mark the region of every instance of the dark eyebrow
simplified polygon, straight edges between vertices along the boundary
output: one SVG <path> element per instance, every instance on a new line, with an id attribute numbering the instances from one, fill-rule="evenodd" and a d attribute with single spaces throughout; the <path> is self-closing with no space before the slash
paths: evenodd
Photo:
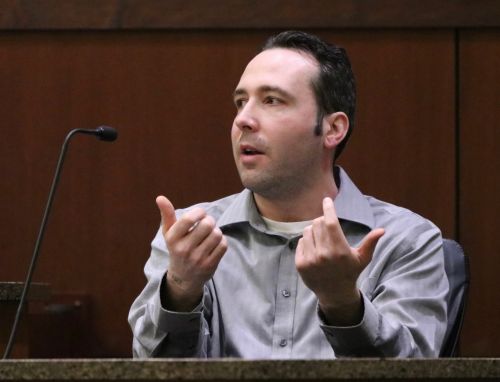
<path id="1" fill-rule="evenodd" d="M 259 87 L 258 90 L 260 93 L 273 92 L 277 93 L 286 98 L 290 99 L 294 99 L 295 97 L 285 90 L 283 88 L 274 86 L 266 85 Z M 247 95 L 247 91 L 241 88 L 237 89 L 233 92 L 233 98 L 237 96 L 243 95 Z"/>
<path id="2" fill-rule="evenodd" d="M 288 92 L 282 88 L 281 87 L 271 86 L 263 86 L 259 88 L 260 93 L 261 92 L 272 92 L 277 93 L 284 97 L 284 98 L 293 99 L 295 98 Z"/>
<path id="3" fill-rule="evenodd" d="M 243 89 L 235 89 L 233 93 L 233 98 L 240 95 L 244 95 L 248 93 Z"/>

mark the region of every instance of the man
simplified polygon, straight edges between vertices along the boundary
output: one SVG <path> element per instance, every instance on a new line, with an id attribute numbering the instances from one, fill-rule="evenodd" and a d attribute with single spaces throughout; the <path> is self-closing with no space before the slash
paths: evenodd
<path id="1" fill-rule="evenodd" d="M 234 101 L 237 111 L 231 134 L 234 159 L 245 190 L 239 194 L 177 211 L 163 195 L 156 200 L 162 218 L 161 227 L 152 244 L 152 254 L 145 267 L 148 283 L 131 308 L 129 319 L 134 335 L 133 352 L 135 357 L 331 358 L 345 356 L 428 357 L 438 356 L 445 331 L 447 282 L 444 272 L 441 234 L 432 223 L 404 209 L 362 195 L 343 170 L 333 165 L 353 128 L 355 96 L 354 78 L 345 51 L 308 34 L 293 31 L 282 33 L 268 40 L 262 51 L 247 66 L 234 92 Z"/>

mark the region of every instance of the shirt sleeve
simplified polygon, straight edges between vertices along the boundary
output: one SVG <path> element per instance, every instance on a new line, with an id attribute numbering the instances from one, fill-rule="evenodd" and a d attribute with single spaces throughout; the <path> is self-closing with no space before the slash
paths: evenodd
<path id="1" fill-rule="evenodd" d="M 168 269 L 168 252 L 165 246 L 163 237 L 159 231 L 152 243 L 151 255 L 146 264 L 144 270 L 147 279 L 147 283 L 145 288 L 133 303 L 130 310 L 128 320 L 133 332 L 133 358 L 160 357 L 191 357 L 202 358 L 207 357 L 208 325 L 204 316 L 205 306 L 210 305 L 210 293 L 205 285 L 202 301 L 192 312 L 175 312 L 164 309 L 161 303 L 161 292 L 164 287 L 166 270 Z"/>
<path id="2" fill-rule="evenodd" d="M 337 357 L 438 357 L 443 340 L 447 323 L 446 296 L 448 292 L 448 282 L 445 274 L 441 235 L 438 229 L 427 221 L 414 228 L 411 232 L 403 231 L 398 234 L 391 234 L 380 240 L 360 287 L 362 294 L 364 309 L 362 321 L 358 325 L 347 327 L 327 326 L 323 314 L 318 310 L 322 330 L 333 349 Z"/>

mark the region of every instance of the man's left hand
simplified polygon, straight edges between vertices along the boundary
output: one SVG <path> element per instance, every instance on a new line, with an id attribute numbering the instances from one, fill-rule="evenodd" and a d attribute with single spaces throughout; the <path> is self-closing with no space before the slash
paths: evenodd
<path id="1" fill-rule="evenodd" d="M 326 197 L 323 201 L 323 216 L 315 219 L 312 224 L 304 229 L 303 236 L 298 243 L 295 258 L 296 267 L 306 286 L 314 292 L 318 298 L 320 308 L 326 318 L 328 324 L 339 326 L 348 326 L 357 324 L 361 321 L 363 313 L 361 295 L 356 286 L 356 281 L 362 271 L 370 262 L 377 242 L 384 233 L 384 229 L 374 229 L 364 238 L 360 246 L 355 248 L 350 247 L 341 228 L 332 199 Z"/>

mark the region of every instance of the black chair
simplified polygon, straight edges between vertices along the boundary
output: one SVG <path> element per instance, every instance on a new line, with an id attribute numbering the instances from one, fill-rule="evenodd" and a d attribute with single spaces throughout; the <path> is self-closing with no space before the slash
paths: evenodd
<path id="1" fill-rule="evenodd" d="M 439 357 L 454 357 L 458 356 L 460 335 L 464 317 L 470 277 L 468 257 L 464 255 L 462 247 L 455 241 L 448 239 L 443 239 L 444 262 L 446 275 L 447 275 L 450 287 L 449 293 L 447 297 L 448 315 L 448 323 L 444 341 Z"/>

